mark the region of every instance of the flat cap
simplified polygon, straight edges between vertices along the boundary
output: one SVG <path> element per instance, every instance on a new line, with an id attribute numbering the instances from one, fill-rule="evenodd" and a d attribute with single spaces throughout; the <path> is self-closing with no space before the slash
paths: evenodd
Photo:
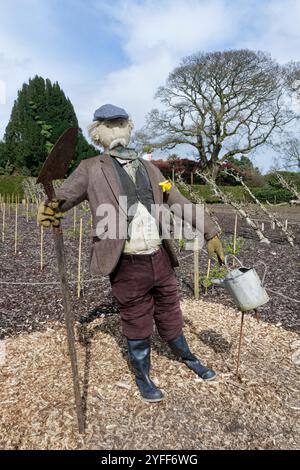
<path id="1" fill-rule="evenodd" d="M 95 111 L 94 116 L 94 121 L 104 121 L 117 119 L 121 118 L 125 119 L 129 119 L 129 116 L 125 110 L 111 104 L 105 104 Z"/>

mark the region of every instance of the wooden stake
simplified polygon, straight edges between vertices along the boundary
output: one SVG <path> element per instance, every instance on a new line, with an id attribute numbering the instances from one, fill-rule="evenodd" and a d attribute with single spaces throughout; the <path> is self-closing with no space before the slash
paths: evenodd
<path id="1" fill-rule="evenodd" d="M 286 218 L 285 224 L 285 228 L 287 231 L 288 227 L 288 221 Z"/>
<path id="2" fill-rule="evenodd" d="M 44 267 L 44 228 L 41 224 L 40 233 L 40 263 L 41 271 L 43 271 Z"/>
<path id="3" fill-rule="evenodd" d="M 238 217 L 236 212 L 235 219 L 234 231 L 233 248 L 233 253 L 235 256 L 236 252 L 237 238 L 237 219 Z"/>
<path id="4" fill-rule="evenodd" d="M 39 203 L 40 202 L 37 202 L 36 206 L 36 210 L 38 213 Z M 36 220 L 37 227 L 39 227 L 39 222 L 37 217 Z"/>
<path id="5" fill-rule="evenodd" d="M 17 250 L 18 236 L 18 207 L 16 204 L 15 219 L 15 252 L 14 250 L 15 255 L 17 254 Z"/>
<path id="6" fill-rule="evenodd" d="M 262 232 L 264 231 L 265 227 L 264 222 L 262 222 L 262 224 L 261 228 Z"/>
<path id="7" fill-rule="evenodd" d="M 183 240 L 183 221 L 184 220 L 180 219 L 179 234 L 179 239 L 182 240 Z"/>
<path id="8" fill-rule="evenodd" d="M 26 222 L 30 221 L 29 220 L 29 202 L 27 198 L 26 200 Z"/>
<path id="9" fill-rule="evenodd" d="M 195 299 L 198 300 L 199 300 L 200 295 L 199 290 L 199 242 L 197 236 L 194 241 L 194 291 Z"/>
<path id="10" fill-rule="evenodd" d="M 206 278 L 207 282 L 208 282 L 210 274 L 211 266 L 211 260 L 212 259 L 208 258 L 208 262 L 207 271 Z M 205 290 L 205 294 L 209 293 L 208 292 L 208 286 L 206 286 Z"/>
<path id="11" fill-rule="evenodd" d="M 81 268 L 82 250 L 82 246 L 83 224 L 83 220 L 81 217 L 80 222 L 80 228 L 79 243 L 79 247 L 78 266 L 78 282 L 77 293 L 79 299 L 81 295 Z"/>
<path id="12" fill-rule="evenodd" d="M 77 212 L 77 208 L 75 206 L 74 209 L 74 213 L 73 211 L 74 219 L 74 225 L 73 223 L 74 235 L 76 232 L 76 228 L 77 218 L 77 214 L 76 216 Z"/>
<path id="13" fill-rule="evenodd" d="M 238 350 L 238 354 L 237 363 L 236 374 L 238 377 L 239 372 L 240 362 L 241 352 L 241 348 L 243 332 L 244 317 L 245 313 L 243 311 L 242 314 L 240 330 L 239 343 Z"/>
<path id="14" fill-rule="evenodd" d="M 6 208 L 6 204 L 4 201 L 3 206 L 2 223 L 2 242 L 4 242 L 5 238 L 5 224 Z"/>

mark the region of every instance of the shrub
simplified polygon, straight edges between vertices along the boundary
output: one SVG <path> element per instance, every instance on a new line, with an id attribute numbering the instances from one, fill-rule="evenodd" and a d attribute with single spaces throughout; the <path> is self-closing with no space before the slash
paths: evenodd
<path id="1" fill-rule="evenodd" d="M 218 198 L 214 194 L 207 185 L 193 185 L 193 191 L 208 203 L 212 204 L 217 203 L 223 202 Z M 222 192 L 227 193 L 231 193 L 236 200 L 245 201 L 249 201 L 249 195 L 244 192 L 241 186 L 221 186 Z M 187 191 L 180 189 L 183 195 L 188 198 L 192 199 Z"/>
<path id="2" fill-rule="evenodd" d="M 23 191 L 22 184 L 25 178 L 24 176 L 0 176 L 0 193 L 1 195 L 14 194 L 18 194 L 20 198 L 24 195 Z"/>
<path id="3" fill-rule="evenodd" d="M 300 172 L 297 172 L 279 171 L 278 173 L 287 181 L 294 185 L 299 189 L 300 189 Z M 267 184 L 272 187 L 278 189 L 282 189 L 282 187 L 276 175 L 276 173 L 272 172 L 270 173 L 269 173 L 264 177 Z"/>
<path id="4" fill-rule="evenodd" d="M 288 190 L 284 189 L 283 188 L 279 189 L 269 186 L 270 187 L 252 189 L 253 194 L 256 196 L 259 201 L 264 202 L 268 201 L 271 203 L 277 203 L 288 202 L 292 199 L 292 195 L 291 194 Z"/>
<path id="5" fill-rule="evenodd" d="M 288 202 L 293 198 L 290 192 L 282 188 L 278 189 L 269 186 L 262 188 L 251 188 L 251 190 L 258 200 L 263 203 L 267 201 L 271 203 L 275 203 Z M 239 201 L 254 202 L 250 195 L 244 192 L 243 188 L 240 186 L 220 186 L 220 189 L 226 194 L 230 193 L 234 199 Z M 209 204 L 218 203 L 223 202 L 213 194 L 210 189 L 207 185 L 193 185 L 193 191 L 197 194 Z M 180 187 L 180 190 L 184 196 L 193 201 L 193 200 L 187 191 L 183 190 Z"/>

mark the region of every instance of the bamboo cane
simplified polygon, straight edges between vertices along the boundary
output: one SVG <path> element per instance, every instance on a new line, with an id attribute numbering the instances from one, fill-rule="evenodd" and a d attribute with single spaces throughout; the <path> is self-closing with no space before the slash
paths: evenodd
<path id="1" fill-rule="evenodd" d="M 73 225 L 74 235 L 76 232 L 77 216 L 77 209 L 78 208 L 74 207 L 73 216 Z"/>
<path id="2" fill-rule="evenodd" d="M 40 233 L 40 266 L 42 272 L 44 268 L 44 228 L 41 224 Z"/>
<path id="3" fill-rule="evenodd" d="M 238 350 L 238 354 L 237 363 L 236 374 L 238 377 L 240 364 L 241 353 L 241 349 L 242 341 L 243 331 L 244 317 L 245 313 L 243 311 L 242 313 L 241 323 L 240 330 L 239 343 Z"/>
<path id="4" fill-rule="evenodd" d="M 211 260 L 209 257 L 208 259 L 207 272 L 206 276 L 207 284 L 209 279 L 211 267 Z M 206 285 L 205 292 L 206 295 L 208 292 L 208 285 Z"/>
<path id="5" fill-rule="evenodd" d="M 79 299 L 81 295 L 81 268 L 82 250 L 82 244 L 83 226 L 83 220 L 84 219 L 80 218 L 80 227 L 79 246 L 78 267 L 78 276 L 77 293 Z"/>
<path id="6" fill-rule="evenodd" d="M 194 241 L 194 291 L 195 299 L 198 300 L 199 300 L 200 295 L 199 290 L 199 244 L 197 236 Z"/>
<path id="7" fill-rule="evenodd" d="M 6 204 L 4 201 L 3 206 L 2 223 L 2 242 L 4 242 L 5 238 L 5 225 L 6 209 Z"/>
<path id="8" fill-rule="evenodd" d="M 14 252 L 16 256 L 17 253 L 17 249 L 18 235 L 18 207 L 16 204 L 15 219 L 15 248 Z"/>
<path id="9" fill-rule="evenodd" d="M 27 198 L 26 200 L 26 222 L 30 221 L 29 220 L 29 202 Z"/>
<path id="10" fill-rule="evenodd" d="M 183 221 L 184 220 L 180 219 L 179 224 L 179 237 L 180 243 L 183 239 Z M 181 248 L 180 249 L 181 251 Z"/>
<path id="11" fill-rule="evenodd" d="M 238 217 L 236 212 L 235 219 L 234 231 L 233 248 L 233 252 L 234 256 L 236 254 L 237 238 L 237 225 Z"/>

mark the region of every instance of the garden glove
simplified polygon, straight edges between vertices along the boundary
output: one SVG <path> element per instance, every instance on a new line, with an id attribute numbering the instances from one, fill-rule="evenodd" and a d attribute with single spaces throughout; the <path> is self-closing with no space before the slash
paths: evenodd
<path id="1" fill-rule="evenodd" d="M 218 235 L 216 235 L 211 239 L 207 241 L 207 249 L 209 257 L 210 258 L 211 258 L 215 255 L 217 256 L 219 263 L 220 264 L 224 264 L 225 260 L 225 258 L 222 243 Z"/>
<path id="2" fill-rule="evenodd" d="M 62 211 L 61 213 L 60 208 L 61 204 L 65 201 L 59 200 L 54 200 L 47 202 L 43 202 L 39 205 L 37 217 L 38 223 L 44 227 L 48 227 L 51 225 L 54 227 L 60 227 L 60 220 L 63 216 Z"/>

